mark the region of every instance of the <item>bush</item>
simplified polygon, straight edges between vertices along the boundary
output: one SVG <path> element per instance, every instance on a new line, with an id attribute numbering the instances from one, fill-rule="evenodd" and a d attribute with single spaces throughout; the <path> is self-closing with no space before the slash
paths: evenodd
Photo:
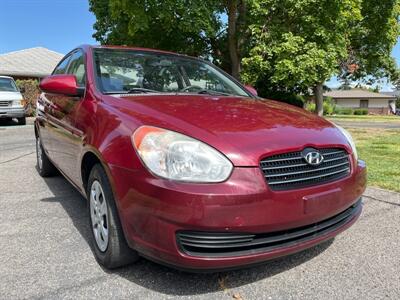
<path id="1" fill-rule="evenodd" d="M 306 106 L 304 107 L 307 111 L 312 112 L 314 113 L 316 109 L 316 104 L 313 102 L 308 102 L 304 105 Z"/>
<path id="2" fill-rule="evenodd" d="M 324 115 L 331 115 L 334 113 L 336 105 L 335 104 L 331 98 L 328 98 L 324 100 L 323 105 L 323 109 Z M 316 106 L 315 102 L 308 102 L 305 104 L 305 108 L 307 111 L 314 112 L 316 111 Z"/>
<path id="3" fill-rule="evenodd" d="M 327 97 L 324 101 L 323 103 L 323 107 L 324 115 L 332 115 L 334 113 L 336 106 L 336 105 L 332 99 L 331 97 Z"/>
<path id="4" fill-rule="evenodd" d="M 349 108 L 337 107 L 336 108 L 334 111 L 335 114 L 342 115 L 352 115 L 354 113 L 353 109 Z"/>
<path id="5" fill-rule="evenodd" d="M 368 109 L 355 109 L 354 111 L 354 115 L 368 115 Z"/>
<path id="6" fill-rule="evenodd" d="M 39 88 L 38 89 L 39 82 L 36 80 L 31 79 L 29 80 L 16 80 L 16 83 L 19 89 L 23 88 L 25 91 L 21 94 L 23 94 L 24 100 L 26 100 L 26 109 L 28 116 L 30 116 L 34 115 L 36 104 L 37 99 L 40 93 Z"/>
<path id="7" fill-rule="evenodd" d="M 303 96 L 294 94 L 290 94 L 282 92 L 272 92 L 274 93 L 266 94 L 260 94 L 261 97 L 264 98 L 278 101 L 290 104 L 298 107 L 303 108 L 304 104 L 304 100 Z"/>

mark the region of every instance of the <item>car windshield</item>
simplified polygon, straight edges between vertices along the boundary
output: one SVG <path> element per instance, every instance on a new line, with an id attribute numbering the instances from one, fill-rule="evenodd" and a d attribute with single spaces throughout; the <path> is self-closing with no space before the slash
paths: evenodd
<path id="1" fill-rule="evenodd" d="M 164 54 L 153 52 L 130 50 L 108 49 L 94 49 L 94 57 L 98 89 L 107 94 L 120 93 L 189 93 L 219 95 L 250 96 L 242 87 L 210 64 L 196 59 L 174 55 Z"/>
<path id="2" fill-rule="evenodd" d="M 13 80 L 9 78 L 0 78 L 0 91 L 13 92 L 18 92 L 18 89 Z"/>

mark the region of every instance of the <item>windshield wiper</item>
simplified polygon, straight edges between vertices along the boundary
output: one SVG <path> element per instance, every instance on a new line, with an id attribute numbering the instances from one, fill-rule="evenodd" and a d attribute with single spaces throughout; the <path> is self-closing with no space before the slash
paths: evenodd
<path id="1" fill-rule="evenodd" d="M 131 89 L 126 92 L 127 94 L 136 93 L 162 93 L 159 91 L 150 89 L 142 88 L 133 88 Z"/>
<path id="2" fill-rule="evenodd" d="M 105 94 L 132 94 L 149 93 L 162 93 L 159 91 L 143 88 L 133 88 L 127 91 L 113 91 L 105 92 Z"/>
<path id="3" fill-rule="evenodd" d="M 201 90 L 196 93 L 198 94 L 202 94 L 215 95 L 232 96 L 232 94 L 221 92 L 211 90 L 203 89 L 205 90 Z"/>

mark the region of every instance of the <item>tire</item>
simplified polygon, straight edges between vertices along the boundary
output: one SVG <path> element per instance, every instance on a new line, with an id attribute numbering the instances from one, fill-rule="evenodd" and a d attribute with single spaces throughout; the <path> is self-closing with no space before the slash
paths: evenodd
<path id="1" fill-rule="evenodd" d="M 111 269 L 127 265 L 136 261 L 139 257 L 138 253 L 130 248 L 126 242 L 112 190 L 107 176 L 104 170 L 100 164 L 96 164 L 92 169 L 89 176 L 86 193 L 87 193 L 89 217 L 89 223 L 92 235 L 93 244 L 92 248 L 97 261 L 106 268 Z"/>
<path id="2" fill-rule="evenodd" d="M 26 117 L 20 117 L 22 118 L 17 118 L 19 126 L 20 125 L 26 125 Z"/>
<path id="3" fill-rule="evenodd" d="M 41 177 L 49 177 L 54 176 L 57 172 L 57 170 L 47 156 L 43 148 L 40 137 L 38 135 L 36 138 L 36 149 L 37 165 L 37 169 Z"/>

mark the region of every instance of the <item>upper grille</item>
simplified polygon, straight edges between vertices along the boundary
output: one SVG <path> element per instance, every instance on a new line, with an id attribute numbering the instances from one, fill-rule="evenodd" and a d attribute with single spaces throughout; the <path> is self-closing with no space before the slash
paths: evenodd
<path id="1" fill-rule="evenodd" d="M 0 107 L 6 107 L 10 105 L 10 101 L 0 101 Z"/>
<path id="2" fill-rule="evenodd" d="M 361 198 L 353 205 L 344 211 L 328 219 L 315 223 L 301 227 L 277 232 L 261 233 L 237 233 L 215 232 L 182 231 L 177 233 L 177 242 L 181 251 L 193 256 L 214 257 L 227 257 L 252 254 L 271 251 L 278 249 L 292 246 L 304 242 L 315 239 L 330 233 L 344 226 L 353 220 L 360 213 L 362 206 Z"/>
<path id="3" fill-rule="evenodd" d="M 311 186 L 334 181 L 346 177 L 350 172 L 350 165 L 349 156 L 344 149 L 336 148 L 326 148 L 317 150 L 323 155 L 324 159 L 320 165 L 316 166 L 309 165 L 302 156 L 302 152 L 293 152 L 276 155 L 264 159 L 259 163 L 263 172 L 267 182 L 272 190 L 286 190 Z"/>

